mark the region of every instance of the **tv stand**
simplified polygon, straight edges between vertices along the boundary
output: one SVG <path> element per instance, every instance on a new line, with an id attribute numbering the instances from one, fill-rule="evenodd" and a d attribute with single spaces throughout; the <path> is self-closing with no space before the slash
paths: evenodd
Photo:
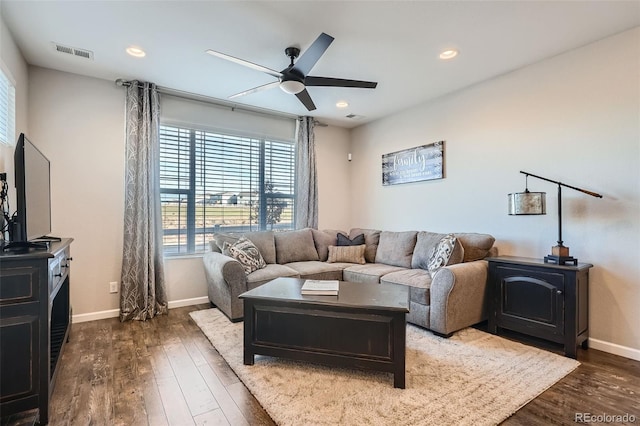
<path id="1" fill-rule="evenodd" d="M 51 243 L 47 250 L 9 251 L 0 251 L 0 414 L 4 416 L 38 408 L 39 424 L 48 424 L 49 400 L 54 388 L 58 370 L 57 366 L 69 337 L 71 321 L 70 290 L 70 245 L 73 239 L 62 239 L 62 241 Z"/>
<path id="2" fill-rule="evenodd" d="M 47 250 L 49 247 L 49 241 L 14 241 L 6 243 L 2 246 L 2 251 L 15 251 L 26 252 L 31 249 L 38 250 Z"/>

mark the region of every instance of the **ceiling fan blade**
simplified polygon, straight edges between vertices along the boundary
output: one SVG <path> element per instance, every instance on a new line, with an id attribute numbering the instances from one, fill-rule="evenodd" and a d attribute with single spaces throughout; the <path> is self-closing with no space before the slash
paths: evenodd
<path id="1" fill-rule="evenodd" d="M 325 33 L 321 33 L 320 35 L 304 53 L 299 58 L 292 69 L 299 71 L 302 75 L 306 76 L 311 70 L 333 41 L 333 37 Z"/>
<path id="2" fill-rule="evenodd" d="M 255 70 L 263 72 L 278 78 L 282 78 L 282 73 L 254 63 L 241 59 L 219 52 L 209 49 L 205 52 L 211 55 L 251 68 Z"/>
<path id="3" fill-rule="evenodd" d="M 296 94 L 296 96 L 304 105 L 308 110 L 308 111 L 312 111 L 316 109 L 316 107 L 311 98 L 307 90 L 305 88 L 304 90 Z"/>
<path id="4" fill-rule="evenodd" d="M 355 80 L 335 78 L 325 77 L 307 76 L 304 80 L 305 86 L 319 86 L 342 87 L 364 88 L 368 88 L 373 89 L 377 87 L 377 82 Z"/>
<path id="5" fill-rule="evenodd" d="M 274 82 L 269 83 L 238 93 L 237 93 L 228 97 L 228 99 L 232 99 L 238 97 L 244 96 L 250 94 L 265 90 L 275 87 L 276 87 L 280 84 L 279 80 Z"/>

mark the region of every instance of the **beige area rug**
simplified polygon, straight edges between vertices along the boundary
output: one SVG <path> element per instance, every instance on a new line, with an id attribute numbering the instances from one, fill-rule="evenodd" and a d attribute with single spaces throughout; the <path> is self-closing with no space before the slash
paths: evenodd
<path id="1" fill-rule="evenodd" d="M 341 369 L 256 355 L 254 366 L 243 365 L 243 323 L 231 323 L 217 308 L 191 312 L 191 316 L 238 376 L 278 425 L 493 425 L 501 422 L 578 366 L 578 361 L 515 342 L 471 328 L 460 331 L 448 339 L 438 337 L 426 330 L 407 324 L 406 389 L 394 389 L 392 374 Z"/>

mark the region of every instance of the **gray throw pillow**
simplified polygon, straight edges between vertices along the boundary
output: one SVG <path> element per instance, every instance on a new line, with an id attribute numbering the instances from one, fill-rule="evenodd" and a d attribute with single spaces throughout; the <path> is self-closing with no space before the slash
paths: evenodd
<path id="1" fill-rule="evenodd" d="M 229 245 L 227 242 L 223 250 L 228 249 L 230 255 L 242 265 L 244 270 L 247 275 L 259 269 L 265 268 L 267 265 L 258 249 L 251 241 L 244 237 L 241 237 L 235 244 Z"/>
<path id="2" fill-rule="evenodd" d="M 356 246 L 365 244 L 365 238 L 364 234 L 360 234 L 350 238 L 344 234 L 338 232 L 337 237 L 337 246 Z"/>
<path id="3" fill-rule="evenodd" d="M 464 256 L 464 250 L 453 234 L 448 234 L 442 238 L 434 249 L 432 254 L 430 257 L 427 268 L 432 275 L 439 269 L 447 265 L 453 264 L 461 262 Z"/>

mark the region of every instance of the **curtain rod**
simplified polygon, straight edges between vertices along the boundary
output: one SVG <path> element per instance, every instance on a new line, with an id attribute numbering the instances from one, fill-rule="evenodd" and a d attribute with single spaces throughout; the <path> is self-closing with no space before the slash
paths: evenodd
<path id="1" fill-rule="evenodd" d="M 198 101 L 224 107 L 229 108 L 233 111 L 237 109 L 249 112 L 273 116 L 274 115 L 285 118 L 292 119 L 297 119 L 301 118 L 300 116 L 262 108 L 245 106 L 211 97 L 184 91 L 160 86 L 156 86 L 156 88 L 160 93 L 185 99 Z M 120 87 L 127 87 L 131 86 L 132 82 L 122 79 L 115 80 L 115 84 Z M 142 87 L 139 84 L 138 87 Z"/>

